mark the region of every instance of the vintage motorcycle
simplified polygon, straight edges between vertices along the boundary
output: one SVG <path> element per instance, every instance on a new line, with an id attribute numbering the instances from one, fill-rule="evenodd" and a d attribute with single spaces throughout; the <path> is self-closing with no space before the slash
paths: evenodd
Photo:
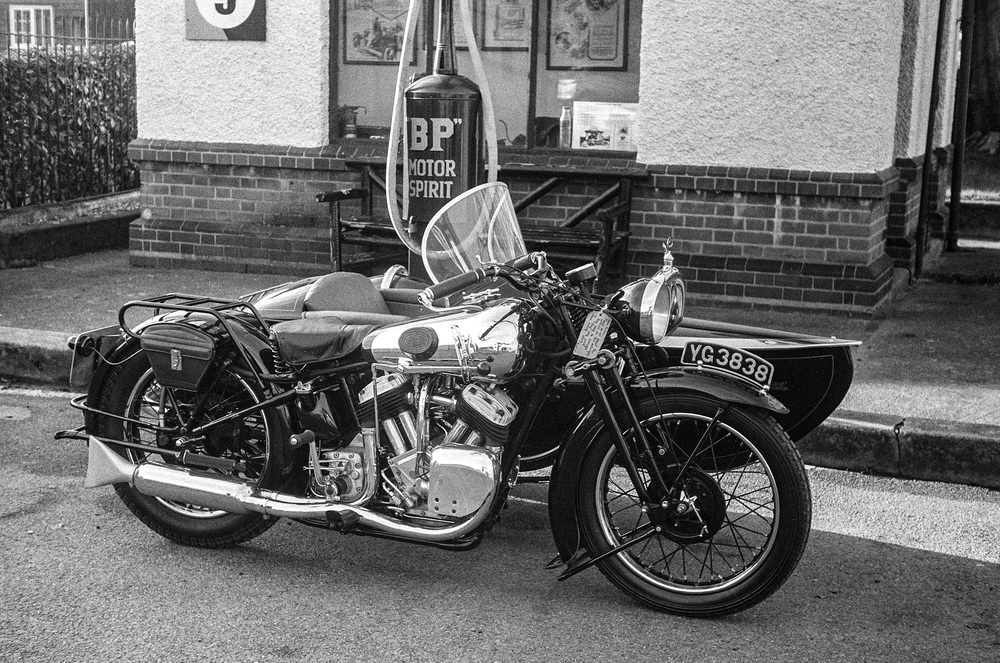
<path id="1" fill-rule="evenodd" d="M 667 250 L 662 270 L 602 297 L 590 291 L 597 271 L 589 264 L 558 276 L 541 253 L 527 253 L 506 186 L 495 182 L 477 187 L 449 202 L 431 221 L 423 238 L 423 262 L 434 285 L 412 282 L 398 267 L 377 278 L 339 271 L 230 300 L 175 294 L 124 304 L 117 325 L 73 337 L 74 377 L 89 387 L 72 405 L 84 411 L 85 426 L 56 436 L 89 441 L 88 487 L 111 485 L 135 516 L 158 534 L 184 545 L 226 548 L 262 534 L 281 517 L 346 533 L 402 540 L 456 550 L 475 547 L 496 523 L 521 470 L 551 466 L 548 509 L 558 554 L 550 564 L 564 579 L 594 565 L 621 590 L 651 608 L 692 616 L 717 616 L 749 608 L 775 592 L 793 571 L 808 542 L 812 503 L 806 471 L 782 421 L 800 437 L 831 413 L 852 379 L 849 342 L 694 321 L 682 328 L 686 287 Z M 777 382 L 794 398 L 791 410 L 769 392 Z"/>

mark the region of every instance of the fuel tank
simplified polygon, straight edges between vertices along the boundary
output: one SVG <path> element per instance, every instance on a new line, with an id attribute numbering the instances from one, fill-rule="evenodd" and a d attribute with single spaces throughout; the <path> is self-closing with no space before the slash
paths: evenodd
<path id="1" fill-rule="evenodd" d="M 522 330 L 528 305 L 521 300 L 508 299 L 480 312 L 457 312 L 431 318 L 425 318 L 381 328 L 371 333 L 364 341 L 364 348 L 370 351 L 377 362 L 398 365 L 403 373 L 451 373 L 468 378 L 476 376 L 486 377 L 501 383 L 513 378 L 522 370 L 524 362 Z"/>

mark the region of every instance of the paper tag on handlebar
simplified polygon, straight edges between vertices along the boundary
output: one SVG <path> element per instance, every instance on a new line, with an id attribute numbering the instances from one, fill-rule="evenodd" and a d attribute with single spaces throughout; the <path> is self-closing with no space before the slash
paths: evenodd
<path id="1" fill-rule="evenodd" d="M 594 359 L 601 350 L 611 324 L 612 320 L 608 315 L 600 311 L 592 311 L 588 315 L 579 334 L 573 355 L 586 359 Z"/>

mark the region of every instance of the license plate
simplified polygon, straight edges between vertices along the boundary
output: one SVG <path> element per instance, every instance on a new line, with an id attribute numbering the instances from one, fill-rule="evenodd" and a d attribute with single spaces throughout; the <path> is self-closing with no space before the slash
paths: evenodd
<path id="1" fill-rule="evenodd" d="M 592 359 L 596 357 L 601 349 L 612 321 L 610 317 L 601 311 L 593 311 L 588 314 L 580 333 L 574 351 L 574 355 L 586 359 Z"/>
<path id="2" fill-rule="evenodd" d="M 761 387 L 769 387 L 773 376 L 774 369 L 771 363 L 748 351 L 708 342 L 689 342 L 685 345 L 680 364 L 701 367 L 724 373 L 753 383 Z"/>

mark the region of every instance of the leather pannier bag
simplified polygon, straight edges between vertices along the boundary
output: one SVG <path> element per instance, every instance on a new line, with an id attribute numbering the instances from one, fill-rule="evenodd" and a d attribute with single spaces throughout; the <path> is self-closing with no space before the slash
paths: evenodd
<path id="1" fill-rule="evenodd" d="M 215 354 L 215 342 L 212 336 L 197 328 L 182 323 L 158 323 L 145 328 L 141 334 L 140 343 L 148 358 L 157 379 L 162 386 L 183 390 L 196 391 L 207 373 Z"/>

